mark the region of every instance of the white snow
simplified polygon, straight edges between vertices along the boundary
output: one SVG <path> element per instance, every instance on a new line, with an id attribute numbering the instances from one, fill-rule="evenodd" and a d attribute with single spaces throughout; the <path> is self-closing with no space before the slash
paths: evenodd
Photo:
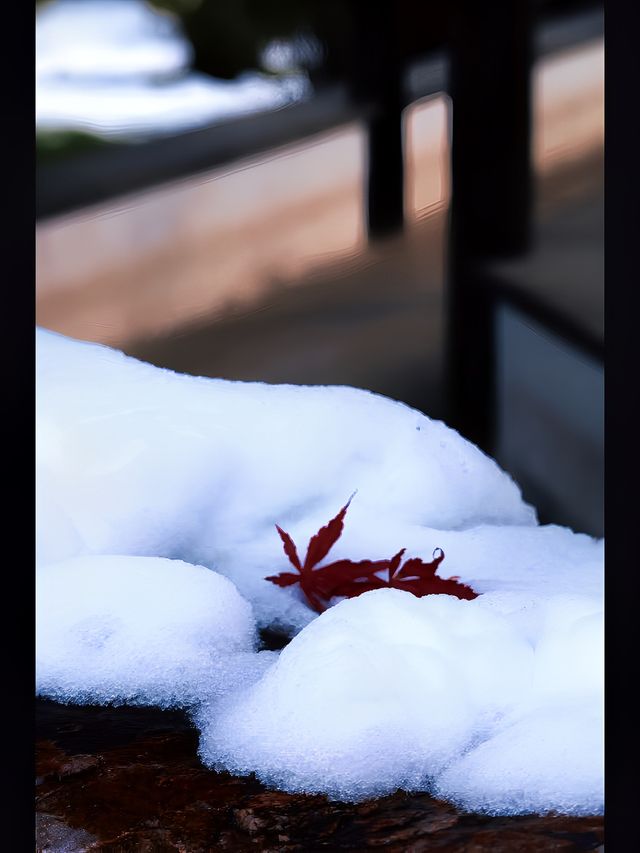
<path id="1" fill-rule="evenodd" d="M 596 813 L 602 811 L 602 640 L 597 603 L 587 599 L 551 601 L 546 609 L 558 609 L 554 620 L 542 619 L 537 630 L 479 599 L 464 602 L 446 595 L 417 598 L 399 590 L 377 590 L 334 606 L 297 635 L 259 682 L 213 707 L 205 703 L 196 718 L 202 730 L 200 753 L 205 763 L 239 774 L 253 772 L 266 784 L 292 791 L 321 792 L 346 801 L 388 794 L 398 789 L 431 791 L 468 809 L 499 813 L 545 812 Z M 557 640 L 559 613 L 570 619 L 577 609 L 590 614 L 571 624 L 567 637 Z M 550 657 L 553 648 L 559 648 L 560 662 Z"/>
<path id="2" fill-rule="evenodd" d="M 39 329 L 37 343 L 37 489 L 42 503 L 57 506 L 69 529 L 67 553 L 61 551 L 59 519 L 50 525 L 46 514 L 39 529 L 39 561 L 46 562 L 85 553 L 130 554 L 175 558 L 207 566 L 229 576 L 254 606 L 259 624 L 299 628 L 314 615 L 292 589 L 279 589 L 262 579 L 288 567 L 274 525 L 279 523 L 303 547 L 311 534 L 328 521 L 357 489 L 343 538 L 335 548 L 335 557 L 386 557 L 407 545 L 429 556 L 441 542 L 441 532 L 490 523 L 519 526 L 515 546 L 534 530 L 535 512 L 523 503 L 518 487 L 494 462 L 448 427 L 406 406 L 363 390 L 344 387 L 307 387 L 234 382 L 185 376 L 144 364 L 102 345 L 77 342 Z M 463 556 L 464 576 L 493 561 L 490 541 L 471 544 L 474 566 Z M 521 560 L 530 558 L 535 545 L 520 554 L 511 546 L 498 559 L 497 574 L 515 574 Z M 521 571 L 532 573 L 527 563 Z"/>
<path id="3" fill-rule="evenodd" d="M 201 755 L 205 763 L 240 773 L 255 773 L 269 785 L 352 800 L 382 795 L 398 788 L 432 791 L 464 808 L 499 813 L 559 811 L 578 814 L 602 812 L 602 604 L 603 542 L 558 526 L 539 526 L 515 483 L 491 460 L 453 430 L 404 405 L 362 390 L 342 387 L 276 386 L 183 376 L 142 363 L 109 348 L 37 330 L 37 440 L 38 690 L 63 701 L 129 702 L 189 706 L 202 732 Z M 336 604 L 318 618 L 295 587 L 280 589 L 263 578 L 290 569 L 274 524 L 290 532 L 303 556 L 309 538 L 339 510 L 354 491 L 343 534 L 326 559 L 385 558 L 406 547 L 406 555 L 429 559 L 436 546 L 445 550 L 440 576 L 456 576 L 482 594 L 471 602 L 440 595 L 420 599 L 399 590 L 379 590 Z M 299 632 L 281 654 L 252 651 L 255 624 Z"/>
<path id="4" fill-rule="evenodd" d="M 186 70 L 192 58 L 192 50 L 189 43 L 181 34 L 176 19 L 168 14 L 163 14 L 142 0 L 54 0 L 38 8 L 36 18 L 36 71 L 38 76 L 81 77 L 106 77 L 111 78 L 139 76 L 163 78 Z"/>
<path id="5" fill-rule="evenodd" d="M 472 742 L 475 732 L 488 724 L 526 688 L 533 649 L 503 618 L 446 595 L 420 599 L 399 590 L 379 590 L 336 605 L 311 624 L 286 647 L 268 674 L 247 694 L 234 699 L 222 713 L 203 722 L 202 758 L 220 762 L 239 773 L 251 767 L 265 782 L 301 791 L 323 791 L 344 799 L 391 792 L 398 787 L 414 788 L 423 782 L 425 774 L 435 775 Z"/>
<path id="6" fill-rule="evenodd" d="M 229 580 L 205 568 L 163 558 L 115 556 L 77 557 L 37 568 L 36 643 L 37 694 L 67 702 L 152 704 L 164 707 L 188 705 L 208 695 L 215 695 L 240 684 L 250 668 L 258 672 L 263 659 L 254 654 L 255 625 L 250 607 Z"/>
<path id="7" fill-rule="evenodd" d="M 544 813 L 552 811 L 577 815 L 601 814 L 604 807 L 603 768 L 603 720 L 602 695 L 581 696 L 571 701 L 552 703 L 504 720 L 491 737 L 453 763 L 438 779 L 433 790 L 440 798 L 451 801 L 469 811 L 503 814 Z"/>
<path id="8" fill-rule="evenodd" d="M 309 90 L 308 78 L 298 72 L 274 78 L 250 70 L 230 81 L 216 79 L 208 75 L 189 71 L 192 49 L 172 16 L 154 9 L 141 0 L 54 0 L 38 11 L 36 21 L 36 121 L 38 128 L 50 130 L 84 130 L 104 136 L 134 139 L 192 129 L 217 120 L 257 111 L 274 109 L 306 96 Z"/>

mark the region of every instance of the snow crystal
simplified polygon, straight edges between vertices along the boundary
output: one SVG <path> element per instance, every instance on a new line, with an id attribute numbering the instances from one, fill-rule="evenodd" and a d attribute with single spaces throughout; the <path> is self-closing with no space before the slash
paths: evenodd
<path id="1" fill-rule="evenodd" d="M 263 663 L 254 652 L 255 625 L 250 607 L 229 580 L 205 568 L 162 558 L 114 556 L 87 556 L 39 567 L 37 575 L 36 689 L 41 696 L 68 702 L 153 704 L 163 707 L 188 705 L 207 696 L 238 687 L 252 670 L 258 672 Z"/>
<path id="2" fill-rule="evenodd" d="M 254 772 L 270 786 L 355 800 L 403 789 L 430 791 L 466 809 L 502 814 L 550 811 L 583 814 L 602 812 L 603 542 L 555 525 L 540 526 L 513 480 L 488 457 L 448 427 L 404 405 L 366 391 L 343 387 L 276 386 L 185 376 L 142 363 L 109 348 L 37 330 L 37 428 L 38 692 L 62 701 L 147 703 L 188 706 L 201 732 L 200 755 L 206 764 L 241 774 Z M 342 532 L 328 559 L 383 559 L 406 547 L 406 555 L 429 559 L 436 547 L 446 554 L 437 574 L 458 577 L 481 594 L 471 602 L 443 595 L 418 598 L 400 590 L 382 589 L 340 602 L 318 617 L 307 605 L 297 585 L 282 589 L 264 578 L 290 568 L 274 525 L 287 529 L 303 555 L 309 538 L 355 493 Z M 255 626 L 281 627 L 297 635 L 281 653 L 254 652 Z"/>

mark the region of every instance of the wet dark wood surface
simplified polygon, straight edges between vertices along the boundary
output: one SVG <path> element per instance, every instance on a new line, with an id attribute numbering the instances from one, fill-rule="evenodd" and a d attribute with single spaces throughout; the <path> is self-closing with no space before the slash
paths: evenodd
<path id="1" fill-rule="evenodd" d="M 504 853 L 550 851 L 586 851 L 603 849 L 603 817 L 537 817 L 492 818 L 460 813 L 454 808 L 425 794 L 396 793 L 387 797 L 354 805 L 329 801 L 323 796 L 292 795 L 267 789 L 253 778 L 238 778 L 204 769 L 197 757 L 198 734 L 184 714 L 150 709 L 63 706 L 37 699 L 37 850 L 46 853 L 92 850 L 111 851 L 187 851 L 281 851 L 287 853 L 314 851 L 385 849 L 394 853 L 418 853 L 429 850 Z"/>

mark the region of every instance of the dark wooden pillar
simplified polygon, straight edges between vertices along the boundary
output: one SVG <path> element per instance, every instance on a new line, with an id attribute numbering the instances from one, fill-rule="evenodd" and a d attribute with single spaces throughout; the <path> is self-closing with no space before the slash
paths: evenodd
<path id="1" fill-rule="evenodd" d="M 493 405 L 492 319 L 482 292 L 479 264 L 489 259 L 524 253 L 529 245 L 532 190 L 530 160 L 531 118 L 530 74 L 532 47 L 532 12 L 530 0 L 511 0 L 503 3 L 483 4 L 459 1 L 453 4 L 450 34 L 450 92 L 453 104 L 452 139 L 452 196 L 447 317 L 448 421 L 466 436 L 490 452 L 493 432 Z"/>
<path id="2" fill-rule="evenodd" d="M 402 130 L 402 110 L 404 106 L 402 78 L 404 64 L 401 52 L 401 23 L 398 19 L 398 10 L 393 2 L 376 4 L 357 4 L 357 17 L 354 30 L 354 62 L 352 84 L 357 98 L 371 105 L 372 113 L 368 123 L 368 149 L 365 196 L 368 233 L 372 238 L 383 237 L 401 229 L 404 221 L 404 176 Z"/>

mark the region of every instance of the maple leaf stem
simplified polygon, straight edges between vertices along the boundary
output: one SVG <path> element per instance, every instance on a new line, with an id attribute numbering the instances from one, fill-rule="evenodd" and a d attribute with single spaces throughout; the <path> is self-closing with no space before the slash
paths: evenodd
<path id="1" fill-rule="evenodd" d="M 311 607 L 319 613 L 323 613 L 326 609 L 324 605 L 316 596 L 313 591 L 309 588 L 309 584 L 304 582 L 301 578 L 300 585 L 304 595 Z"/>

